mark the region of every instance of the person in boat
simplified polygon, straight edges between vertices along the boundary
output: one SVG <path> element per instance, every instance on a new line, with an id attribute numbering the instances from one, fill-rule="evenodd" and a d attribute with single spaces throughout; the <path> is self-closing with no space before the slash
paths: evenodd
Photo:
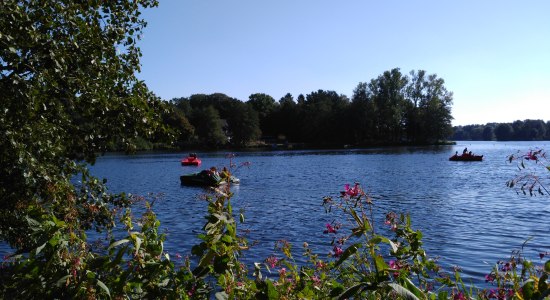
<path id="1" fill-rule="evenodd" d="M 223 179 L 230 177 L 230 175 L 228 169 L 224 166 L 221 173 L 220 172 L 220 177 Z"/>
<path id="2" fill-rule="evenodd" d="M 200 172 L 201 175 L 209 178 L 215 182 L 218 183 L 222 180 L 220 176 L 215 167 L 211 167 L 210 169 L 206 169 Z"/>
<path id="3" fill-rule="evenodd" d="M 462 155 L 467 154 L 468 151 L 467 148 L 468 147 L 464 148 L 464 149 L 462 154 L 464 154 Z"/>
<path id="4" fill-rule="evenodd" d="M 219 174 L 216 167 L 211 167 L 210 170 L 211 173 L 219 176 Z"/>

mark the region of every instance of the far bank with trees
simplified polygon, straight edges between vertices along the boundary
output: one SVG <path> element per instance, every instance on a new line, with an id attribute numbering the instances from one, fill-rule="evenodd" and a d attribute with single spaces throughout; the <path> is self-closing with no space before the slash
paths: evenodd
<path id="1" fill-rule="evenodd" d="M 477 124 L 464 126 L 458 126 L 453 128 L 453 134 L 451 138 L 453 140 L 496 141 L 535 141 L 550 140 L 550 121 L 546 122 L 542 120 L 528 120 L 517 120 L 511 123 L 488 123 L 484 125 Z"/>
<path id="2" fill-rule="evenodd" d="M 351 99 L 347 96 L 333 91 L 320 89 L 305 95 L 301 94 L 295 97 L 289 93 L 277 101 L 272 96 L 262 93 L 251 94 L 246 102 L 220 93 L 210 94 L 194 94 L 189 97 L 175 98 L 166 103 L 167 109 L 164 114 L 164 122 L 175 130 L 176 137 L 174 147 L 181 149 L 196 147 L 216 148 L 233 147 L 247 147 L 261 145 L 300 145 L 308 147 L 330 147 L 417 144 L 432 144 L 444 141 L 452 134 L 452 122 L 451 108 L 454 94 L 445 88 L 444 81 L 435 74 L 428 75 L 424 70 L 412 71 L 406 76 L 398 68 L 394 68 L 367 82 L 360 82 L 354 90 Z"/>

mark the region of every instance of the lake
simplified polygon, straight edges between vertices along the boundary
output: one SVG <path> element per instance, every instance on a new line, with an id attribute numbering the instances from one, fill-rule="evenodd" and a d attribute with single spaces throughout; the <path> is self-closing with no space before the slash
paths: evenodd
<path id="1" fill-rule="evenodd" d="M 325 254 L 330 250 L 328 237 L 322 233 L 326 223 L 334 220 L 334 216 L 326 215 L 321 204 L 324 196 L 337 196 L 346 183 L 359 182 L 374 200 L 376 223 L 381 224 L 387 211 L 411 214 L 413 228 L 423 231 L 424 248 L 431 257 L 440 257 L 440 263 L 445 267 L 458 266 L 462 268 L 466 281 L 483 284 L 485 275 L 498 260 L 506 259 L 529 238 L 533 237 L 524 248 L 524 255 L 538 261 L 538 253 L 550 251 L 550 198 L 545 196 L 532 197 L 521 195 L 506 187 L 506 181 L 517 175 L 517 167 L 505 161 L 508 155 L 537 147 L 548 149 L 550 142 L 474 142 L 468 141 L 449 146 L 330 150 L 237 152 L 234 161 L 238 164 L 249 161 L 251 166 L 238 169 L 235 175 L 241 179 L 241 184 L 231 187 L 236 196 L 231 200 L 235 210 L 244 209 L 247 222 L 239 227 L 249 230 L 248 240 L 258 242 L 246 255 L 248 261 L 261 261 L 273 253 L 274 243 L 282 238 L 294 244 L 295 257 L 300 257 L 303 242 L 308 242 L 313 249 Z M 154 205 L 167 237 L 166 250 L 171 253 L 187 254 L 192 246 L 200 241 L 196 237 L 204 224 L 207 206 L 200 196 L 206 193 L 204 188 L 179 185 L 179 176 L 213 166 L 220 167 L 229 165 L 226 151 L 197 153 L 203 162 L 201 167 L 183 167 L 179 162 L 187 153 L 123 155 L 107 155 L 98 159 L 92 173 L 100 177 L 108 178 L 108 185 L 113 192 L 125 191 L 136 194 L 163 193 L 162 199 Z M 485 157 L 482 162 L 452 162 L 447 159 L 456 151 L 462 152 L 464 147 Z"/>
<path id="2" fill-rule="evenodd" d="M 301 258 L 302 242 L 306 242 L 320 254 L 328 253 L 330 240 L 323 232 L 326 223 L 334 220 L 334 216 L 326 215 L 322 204 L 324 196 L 337 196 L 346 183 L 359 182 L 374 200 L 376 223 L 383 224 L 385 213 L 392 211 L 411 214 L 413 228 L 423 231 L 424 248 L 431 257 L 440 257 L 439 262 L 445 267 L 460 266 L 466 281 L 483 286 L 485 276 L 497 261 L 506 259 L 529 238 L 533 238 L 524 246 L 524 255 L 539 262 L 538 253 L 550 251 L 550 197 L 517 195 L 515 191 L 506 187 L 506 181 L 517 175 L 517 167 L 505 161 L 508 155 L 537 147 L 546 149 L 550 148 L 550 142 L 467 142 L 448 146 L 364 149 L 244 152 L 236 152 L 234 160 L 237 164 L 250 161 L 251 166 L 238 169 L 234 174 L 241 179 L 240 185 L 231 186 L 235 195 L 232 201 L 235 210 L 244 209 L 246 220 L 239 228 L 249 230 L 248 239 L 257 243 L 246 255 L 245 261 L 262 261 L 272 253 L 275 241 L 285 239 L 292 243 L 295 258 Z M 163 197 L 155 203 L 154 208 L 167 235 L 166 250 L 171 254 L 187 255 L 193 245 L 198 243 L 197 234 L 201 233 L 208 205 L 199 197 L 207 192 L 204 188 L 180 185 L 179 176 L 213 166 L 220 167 L 228 165 L 227 152 L 198 152 L 203 163 L 201 167 L 181 166 L 180 161 L 188 153 L 153 153 L 128 156 L 111 154 L 100 157 L 92 168 L 92 174 L 107 179 L 110 190 L 114 192 L 126 191 L 134 194 L 163 193 Z M 457 151 L 461 153 L 464 147 L 485 157 L 482 162 L 452 162 L 447 159 Z"/>

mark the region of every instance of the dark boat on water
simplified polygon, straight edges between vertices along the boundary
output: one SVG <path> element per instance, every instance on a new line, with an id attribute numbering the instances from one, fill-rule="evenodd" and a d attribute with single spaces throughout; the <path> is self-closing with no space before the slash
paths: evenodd
<path id="1" fill-rule="evenodd" d="M 474 155 L 466 153 L 461 154 L 463 155 L 458 155 L 456 154 L 450 157 L 449 160 L 452 161 L 482 161 L 483 157 L 483 155 Z"/>
<path id="2" fill-rule="evenodd" d="M 239 179 L 233 176 L 229 176 L 229 180 L 226 176 L 225 178 L 221 176 L 217 173 L 209 170 L 204 170 L 197 173 L 193 173 L 180 176 L 180 180 L 182 185 L 190 185 L 199 186 L 214 187 L 222 185 L 228 183 L 228 182 L 237 184 L 241 181 Z"/>

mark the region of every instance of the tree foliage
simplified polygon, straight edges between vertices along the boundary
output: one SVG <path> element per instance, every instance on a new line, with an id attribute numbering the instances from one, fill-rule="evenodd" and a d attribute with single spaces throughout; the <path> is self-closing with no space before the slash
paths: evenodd
<path id="1" fill-rule="evenodd" d="M 455 140 L 487 140 L 508 141 L 533 141 L 550 140 L 550 122 L 545 122 L 542 120 L 517 120 L 511 123 L 489 123 L 482 125 L 478 124 L 462 126 L 457 126 L 453 128 L 454 134 L 450 137 Z"/>
<path id="2" fill-rule="evenodd" d="M 121 1 L 17 1 L 7 0 L 0 3 L 0 117 L 0 238 L 11 245 L 15 252 L 10 258 L 19 262 L 10 269 L 16 276 L 2 279 L 3 292 L 9 290 L 7 298 L 72 298 L 88 289 L 89 295 L 105 293 L 97 272 L 90 259 L 98 258 L 92 252 L 85 233 L 91 229 L 102 230 L 111 228 L 117 221 L 112 209 L 130 204 L 127 195 L 112 195 L 106 191 L 105 182 L 89 175 L 83 162 L 94 163 L 97 154 L 105 152 L 112 143 L 123 144 L 128 152 L 135 149 L 135 142 L 141 138 L 149 139 L 169 133 L 159 120 L 166 107 L 134 76 L 139 69 L 140 51 L 136 44 L 146 23 L 140 18 L 141 9 L 157 6 L 156 0 Z"/>

